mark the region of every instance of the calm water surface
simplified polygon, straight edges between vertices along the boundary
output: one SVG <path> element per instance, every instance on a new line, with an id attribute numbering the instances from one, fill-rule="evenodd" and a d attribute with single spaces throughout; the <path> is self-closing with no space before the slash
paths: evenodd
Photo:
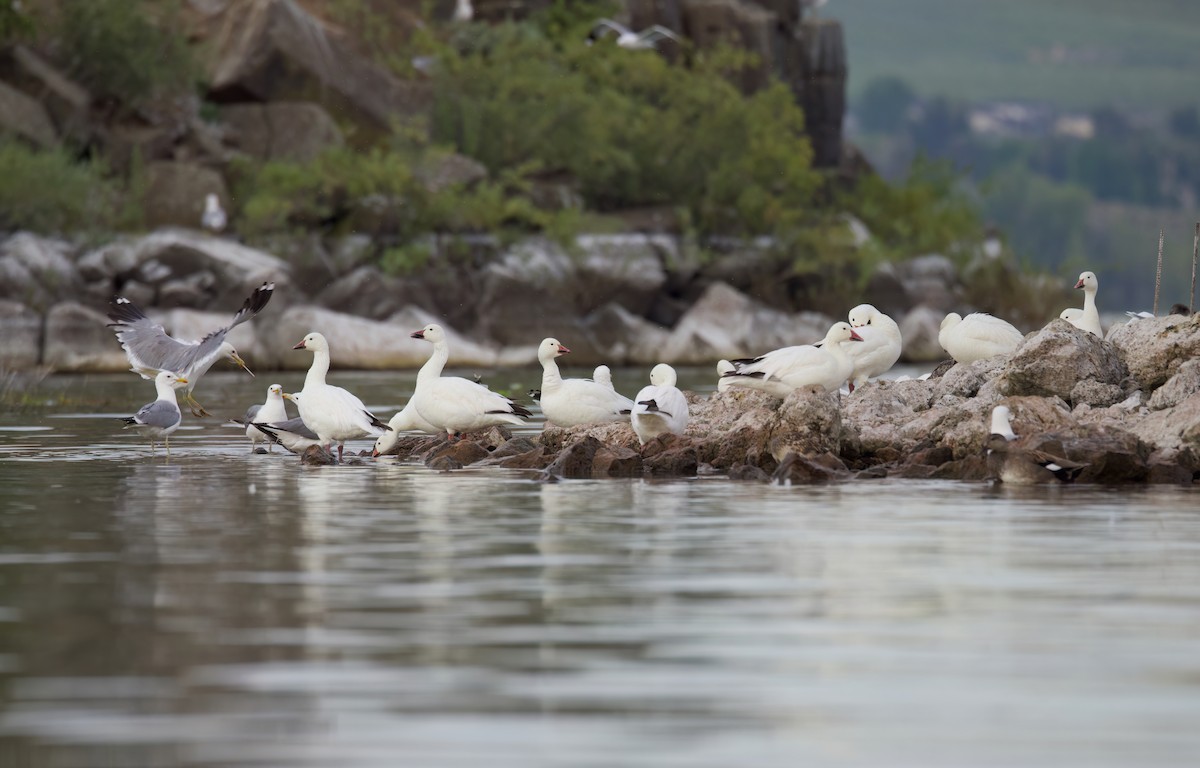
<path id="1" fill-rule="evenodd" d="M 497 470 L 439 473 L 393 460 L 307 469 L 289 455 L 252 455 L 240 431 L 188 417 L 173 441 L 171 462 L 111 420 L 152 397 L 152 385 L 116 376 L 52 380 L 48 386 L 64 404 L 36 414 L 0 414 L 0 766 L 714 766 L 1192 766 L 1200 753 L 1200 498 L 1190 489 L 1111 490 L 1077 487 L 1008 491 L 972 483 L 865 481 L 828 488 L 787 489 L 713 479 L 541 483 L 531 475 Z M 274 381 L 299 388 L 301 374 L 260 378 L 211 372 L 196 394 L 218 417 L 239 414 Z M 411 392 L 411 374 L 334 375 L 384 414 Z M 498 373 L 492 386 L 529 388 L 536 373 Z"/>

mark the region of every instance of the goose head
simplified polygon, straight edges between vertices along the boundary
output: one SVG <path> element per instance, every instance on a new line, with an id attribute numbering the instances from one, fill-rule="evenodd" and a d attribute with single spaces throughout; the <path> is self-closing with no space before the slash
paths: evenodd
<path id="1" fill-rule="evenodd" d="M 940 325 L 940 330 L 944 331 L 957 325 L 962 321 L 961 315 L 952 311 L 944 318 Z"/>
<path id="2" fill-rule="evenodd" d="M 677 375 L 674 369 L 669 365 L 664 363 L 660 363 L 653 368 L 650 373 L 650 383 L 654 386 L 675 386 L 677 381 Z"/>
<path id="3" fill-rule="evenodd" d="M 329 346 L 327 340 L 320 332 L 310 332 L 297 344 L 292 348 L 298 350 L 302 349 L 314 352 L 321 351 L 329 351 Z"/>
<path id="4" fill-rule="evenodd" d="M 1078 281 L 1075 286 L 1076 289 L 1081 289 L 1088 293 L 1095 293 L 1098 288 L 1098 281 L 1095 274 L 1089 271 L 1086 271 L 1080 274 Z"/>
<path id="5" fill-rule="evenodd" d="M 540 362 L 544 363 L 564 354 L 571 352 L 556 339 L 551 338 L 546 338 L 540 344 L 538 350 L 538 357 Z"/>
<path id="6" fill-rule="evenodd" d="M 872 305 L 868 304 L 862 304 L 855 307 L 849 312 L 848 317 L 850 325 L 856 328 L 871 324 L 872 319 L 878 314 L 878 310 Z"/>
<path id="7" fill-rule="evenodd" d="M 838 343 L 848 341 L 863 341 L 862 337 L 846 322 L 838 322 L 832 326 L 827 334 L 823 343 Z"/>
<path id="8" fill-rule="evenodd" d="M 422 329 L 411 334 L 410 337 L 416 339 L 422 339 L 434 344 L 445 341 L 445 333 L 442 327 L 436 324 L 429 324 Z"/>
<path id="9" fill-rule="evenodd" d="M 1060 314 L 1060 318 L 1068 322 L 1072 323 L 1078 320 L 1082 317 L 1083 311 L 1081 308 L 1071 307 L 1063 310 Z"/>

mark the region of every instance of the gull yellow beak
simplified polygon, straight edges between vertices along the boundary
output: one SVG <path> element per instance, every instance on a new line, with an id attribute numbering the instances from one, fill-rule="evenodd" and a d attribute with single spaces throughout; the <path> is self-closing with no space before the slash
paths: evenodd
<path id="1" fill-rule="evenodd" d="M 179 376 L 176 377 L 176 382 L 185 384 L 189 383 L 187 378 Z"/>
<path id="2" fill-rule="evenodd" d="M 291 393 L 284 393 L 283 392 L 282 397 L 289 400 L 294 400 L 294 399 Z"/>
<path id="3" fill-rule="evenodd" d="M 248 367 L 243 359 L 235 352 L 229 354 L 232 361 L 243 369 L 253 377 L 255 376 L 251 370 Z"/>

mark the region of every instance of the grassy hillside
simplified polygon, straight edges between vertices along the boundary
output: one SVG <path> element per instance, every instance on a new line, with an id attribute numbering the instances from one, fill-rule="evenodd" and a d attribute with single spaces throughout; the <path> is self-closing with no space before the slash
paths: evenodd
<path id="1" fill-rule="evenodd" d="M 921 95 L 939 95 L 970 100 L 1030 99 L 1079 108 L 1110 104 L 1127 107 L 1161 109 L 1197 102 L 1196 73 L 1200 71 L 1200 3 L 1195 0 L 834 0 L 823 9 L 823 15 L 840 19 L 845 26 L 850 57 L 851 97 L 873 78 L 884 75 L 901 76 Z"/>

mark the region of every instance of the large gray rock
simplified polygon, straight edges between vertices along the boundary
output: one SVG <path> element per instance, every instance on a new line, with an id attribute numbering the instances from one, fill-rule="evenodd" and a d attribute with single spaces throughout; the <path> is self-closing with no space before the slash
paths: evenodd
<path id="1" fill-rule="evenodd" d="M 310 102 L 272 102 L 263 104 L 255 103 L 230 104 L 221 108 L 221 118 L 228 128 L 227 137 L 238 149 L 259 160 L 312 161 L 324 150 L 343 145 L 343 134 L 327 111 L 318 104 Z"/>
<path id="2" fill-rule="evenodd" d="M 1017 347 L 997 381 L 999 393 L 1006 396 L 1035 395 L 1070 399 L 1079 381 L 1090 380 L 1103 384 L 1119 386 L 1130 373 L 1117 348 L 1092 334 L 1081 330 L 1060 319 L 1056 319 L 1041 330 L 1029 336 Z"/>
<path id="3" fill-rule="evenodd" d="M 581 328 L 586 344 L 572 346 L 572 362 L 578 364 L 640 365 L 655 364 L 664 360 L 662 356 L 669 334 L 667 330 L 634 314 L 617 304 L 608 304 L 584 318 Z"/>
<path id="4" fill-rule="evenodd" d="M 1130 372 L 1145 391 L 1149 392 L 1162 385 L 1177 372 L 1183 363 L 1200 356 L 1200 315 L 1183 316 L 1179 315 L 1170 315 L 1159 318 L 1137 320 L 1113 329 L 1109 335 L 1109 341 L 1119 349 Z"/>
<path id="5" fill-rule="evenodd" d="M 43 148 L 57 147 L 58 139 L 57 132 L 49 116 L 40 103 L 4 82 L 0 82 L 0 135 L 15 136 Z"/>
<path id="6" fill-rule="evenodd" d="M 765 307 L 725 283 L 713 283 L 675 326 L 663 350 L 662 359 L 681 364 L 713 364 L 718 359 L 743 357 L 767 352 L 780 347 L 814 343 L 823 339 L 833 322 L 828 316 L 807 312 L 793 315 Z"/>
<path id="7" fill-rule="evenodd" d="M 914 304 L 928 307 L 941 312 L 942 316 L 961 305 L 961 286 L 957 268 L 950 259 L 939 254 L 929 254 L 895 264 L 895 272 L 904 289 L 905 293 Z"/>
<path id="8" fill-rule="evenodd" d="M 0 369 L 27 369 L 39 364 L 41 353 L 42 317 L 21 303 L 0 299 Z"/>
<path id="9" fill-rule="evenodd" d="M 111 328 L 107 327 L 108 318 L 100 313 L 74 302 L 64 302 L 54 306 L 47 312 L 45 327 L 43 363 L 61 372 L 81 372 L 118 371 L 128 369 L 129 363 Z"/>
<path id="10" fill-rule="evenodd" d="M 1128 426 L 1129 431 L 1151 446 L 1173 452 L 1188 450 L 1196 457 L 1200 459 L 1200 392 L 1190 396 L 1173 407 L 1153 412 L 1144 418 L 1130 422 Z"/>
<path id="11" fill-rule="evenodd" d="M 1173 407 L 1200 391 L 1200 359 L 1193 359 L 1182 362 L 1176 373 L 1164 384 L 1156 390 L 1150 398 L 1148 405 L 1151 410 L 1159 410 Z"/>
<path id="12" fill-rule="evenodd" d="M 903 341 L 901 359 L 907 362 L 928 362 L 944 360 L 949 357 L 938 341 L 940 324 L 946 314 L 927 306 L 918 306 L 903 316 L 898 323 Z"/>
<path id="13" fill-rule="evenodd" d="M 37 309 L 44 309 L 59 301 L 76 298 L 83 287 L 79 272 L 71 258 L 72 246 L 65 241 L 43 237 L 26 232 L 18 232 L 0 244 L 0 297 L 23 302 Z"/>
<path id="14" fill-rule="evenodd" d="M 204 202 L 208 194 L 216 194 L 228 210 L 230 200 L 223 176 L 215 170 L 194 163 L 173 161 L 157 161 L 146 164 L 146 188 L 143 200 L 143 211 L 147 225 L 154 227 L 161 226 L 199 227 L 204 209 Z"/>
<path id="15" fill-rule="evenodd" d="M 375 319 L 383 319 L 395 313 L 417 298 L 408 281 L 383 274 L 376 266 L 360 266 L 334 281 L 316 297 L 316 302 L 330 309 Z"/>
<path id="16" fill-rule="evenodd" d="M 6 67 L 5 79 L 38 102 L 45 109 L 61 137 L 84 145 L 89 135 L 88 112 L 92 99 L 89 93 L 81 86 L 67 77 L 27 47 L 15 44 L 10 50 L 11 67 Z"/>
<path id="17" fill-rule="evenodd" d="M 933 388 L 931 382 L 919 380 L 896 381 L 878 380 L 873 387 L 865 387 L 848 398 L 844 404 L 843 423 L 856 434 L 855 452 L 868 457 L 878 457 L 881 462 L 896 461 L 912 444 L 896 445 L 894 439 L 897 429 L 915 420 L 932 406 Z"/>

